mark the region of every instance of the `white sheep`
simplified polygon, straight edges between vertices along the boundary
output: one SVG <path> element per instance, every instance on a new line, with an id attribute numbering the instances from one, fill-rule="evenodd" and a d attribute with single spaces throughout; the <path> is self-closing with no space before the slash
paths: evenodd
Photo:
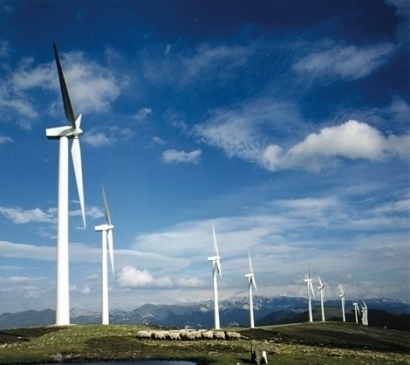
<path id="1" fill-rule="evenodd" d="M 196 339 L 196 331 L 188 331 L 184 333 L 184 335 L 183 339 L 186 340 L 191 340 L 191 341 Z"/>
<path id="2" fill-rule="evenodd" d="M 231 331 L 227 331 L 226 334 L 227 339 L 231 339 L 233 340 L 240 339 L 241 337 L 240 333 Z"/>
<path id="3" fill-rule="evenodd" d="M 151 336 L 153 339 L 160 340 L 165 340 L 166 338 L 167 332 L 165 331 L 153 331 Z"/>
<path id="4" fill-rule="evenodd" d="M 221 331 L 215 331 L 214 334 L 215 338 L 218 339 L 223 339 L 221 340 L 225 339 L 225 332 Z"/>
<path id="5" fill-rule="evenodd" d="M 180 340 L 181 338 L 180 339 L 180 334 L 179 332 L 169 331 L 168 334 L 167 338 L 171 340 Z"/>
<path id="6" fill-rule="evenodd" d="M 206 331 L 201 332 L 201 335 L 203 339 L 213 339 L 214 337 L 214 331 L 210 330 Z"/>
<path id="7" fill-rule="evenodd" d="M 151 331 L 141 330 L 139 332 L 138 330 L 136 337 L 139 338 L 151 338 Z"/>

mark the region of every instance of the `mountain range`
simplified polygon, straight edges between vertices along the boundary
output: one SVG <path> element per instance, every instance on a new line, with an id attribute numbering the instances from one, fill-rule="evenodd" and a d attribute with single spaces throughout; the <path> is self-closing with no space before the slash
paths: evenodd
<path id="1" fill-rule="evenodd" d="M 154 325 L 166 327 L 178 327 L 209 328 L 213 327 L 213 301 L 203 303 L 170 305 L 160 304 L 146 304 L 131 311 L 126 311 L 115 309 L 110 311 L 110 324 L 137 324 Z M 303 322 L 308 322 L 307 302 L 306 298 L 281 296 L 274 297 L 254 296 L 254 314 L 256 326 Z M 369 325 L 410 331 L 410 302 L 381 298 L 365 299 L 368 309 Z M 55 311 L 50 309 L 39 311 L 31 310 L 15 313 L 4 313 L 0 315 L 0 329 L 51 325 L 55 323 Z M 219 304 L 221 327 L 236 326 L 249 327 L 249 309 L 247 296 L 223 301 Z M 101 313 L 97 311 L 89 311 L 78 308 L 74 308 L 70 311 L 71 323 L 76 324 L 92 324 L 101 323 Z M 341 321 L 342 316 L 340 300 L 330 300 L 325 302 L 326 320 Z M 354 323 L 353 301 L 346 300 L 346 320 Z M 321 320 L 320 303 L 313 301 L 313 316 L 315 321 Z"/>

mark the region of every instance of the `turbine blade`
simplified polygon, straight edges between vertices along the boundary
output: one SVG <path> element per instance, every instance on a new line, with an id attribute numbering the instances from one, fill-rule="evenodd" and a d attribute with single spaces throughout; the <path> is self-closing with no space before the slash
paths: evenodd
<path id="1" fill-rule="evenodd" d="M 111 265 L 113 276 L 114 274 L 114 266 L 113 249 L 113 234 L 112 229 L 109 229 L 107 233 L 107 239 L 109 252 Z"/>
<path id="2" fill-rule="evenodd" d="M 309 264 L 309 270 L 308 277 L 310 280 L 311 276 L 311 270 L 310 261 Z"/>
<path id="3" fill-rule="evenodd" d="M 216 261 L 216 267 L 219 274 L 222 279 L 222 274 L 220 262 L 219 257 Z"/>
<path id="4" fill-rule="evenodd" d="M 55 44 L 53 44 L 54 52 L 57 68 L 60 86 L 65 113 L 65 115 L 67 119 L 71 124 L 73 129 L 76 129 L 74 113 L 72 107 L 68 92 L 61 65 L 59 58 L 57 49 Z"/>
<path id="5" fill-rule="evenodd" d="M 251 258 L 250 252 L 248 252 L 249 263 L 250 273 L 253 274 L 253 270 Z"/>
<path id="6" fill-rule="evenodd" d="M 82 171 L 81 153 L 79 140 L 77 135 L 73 140 L 71 151 L 76 181 L 79 198 L 83 221 L 84 227 L 86 227 L 84 199 Z"/>
<path id="7" fill-rule="evenodd" d="M 318 277 L 320 285 L 320 287 L 323 287 L 323 284 L 319 275 Z"/>
<path id="8" fill-rule="evenodd" d="M 217 242 L 216 235 L 215 231 L 214 224 L 212 224 L 213 232 L 213 239 L 214 249 L 217 257 L 218 255 L 219 257 Z"/>
<path id="9" fill-rule="evenodd" d="M 256 280 L 255 277 L 252 277 L 251 281 L 252 280 L 253 287 L 254 285 L 255 290 L 257 290 Z"/>
<path id="10" fill-rule="evenodd" d="M 314 299 L 315 297 L 315 295 L 312 283 L 311 279 L 309 282 L 309 286 L 312 294 L 313 296 Z"/>
<path id="11" fill-rule="evenodd" d="M 341 291 L 341 295 L 345 295 L 344 294 L 341 284 L 339 284 L 340 289 Z"/>
<path id="12" fill-rule="evenodd" d="M 112 225 L 111 217 L 110 214 L 109 209 L 105 192 L 103 185 L 101 183 L 102 187 L 103 200 L 104 206 L 104 210 L 105 214 L 106 222 L 108 225 Z"/>

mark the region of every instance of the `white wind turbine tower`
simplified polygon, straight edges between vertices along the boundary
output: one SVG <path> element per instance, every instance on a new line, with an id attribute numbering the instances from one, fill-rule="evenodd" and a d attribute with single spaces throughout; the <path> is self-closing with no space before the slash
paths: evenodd
<path id="1" fill-rule="evenodd" d="M 321 308 L 322 318 L 323 323 L 325 320 L 324 303 L 324 290 L 325 286 L 322 282 L 320 276 L 318 276 L 319 281 L 320 285 L 318 288 L 320 295 Z"/>
<path id="2" fill-rule="evenodd" d="M 354 309 L 355 315 L 355 321 L 357 325 L 359 323 L 358 320 L 359 311 L 358 302 L 353 302 Z"/>
<path id="3" fill-rule="evenodd" d="M 339 296 L 341 299 L 342 310 L 342 314 L 343 322 L 346 322 L 345 313 L 345 294 L 342 288 L 341 284 L 339 284 L 340 289 L 341 293 Z"/>
<path id="4" fill-rule="evenodd" d="M 309 322 L 313 322 L 312 306 L 311 299 L 311 295 L 315 296 L 313 288 L 311 276 L 310 263 L 309 264 L 309 271 L 308 278 L 304 280 L 306 282 L 307 292 L 308 303 L 309 317 Z"/>
<path id="5" fill-rule="evenodd" d="M 104 188 L 102 185 L 102 189 L 104 208 L 105 216 L 106 220 L 106 224 L 95 226 L 95 231 L 102 231 L 102 325 L 109 325 L 109 315 L 108 292 L 108 286 L 107 263 L 107 242 L 109 251 L 112 272 L 114 275 L 113 250 L 113 235 L 112 231 L 114 227 L 112 224 L 111 218 Z"/>
<path id="6" fill-rule="evenodd" d="M 70 325 L 69 276 L 68 222 L 69 201 L 68 196 L 68 139 L 73 139 L 71 150 L 73 164 L 83 221 L 85 228 L 85 215 L 82 171 L 81 154 L 79 142 L 79 135 L 83 132 L 80 128 L 81 122 L 81 114 L 75 119 L 64 77 L 56 46 L 53 44 L 62 98 L 66 117 L 70 124 L 69 125 L 46 129 L 46 135 L 48 139 L 59 139 L 59 166 L 58 177 L 57 240 L 57 278 L 56 311 L 56 325 Z"/>
<path id="7" fill-rule="evenodd" d="M 362 311 L 362 324 L 364 325 L 368 325 L 368 309 L 366 304 L 364 300 L 362 300 L 363 304 Z"/>
<path id="8" fill-rule="evenodd" d="M 256 282 L 252 266 L 250 251 L 248 254 L 249 259 L 249 263 L 250 273 L 249 273 L 244 276 L 248 278 L 249 286 L 249 297 L 250 317 L 250 328 L 254 328 L 255 327 L 254 322 L 253 303 L 252 290 L 252 286 L 257 290 Z"/>
<path id="9" fill-rule="evenodd" d="M 212 261 L 213 288 L 214 298 L 214 325 L 215 329 L 220 329 L 219 310 L 218 300 L 217 281 L 217 275 L 222 276 L 220 261 L 220 257 L 218 251 L 217 243 L 214 225 L 212 223 L 213 233 L 213 242 L 214 246 L 215 256 L 208 257 L 208 261 Z"/>

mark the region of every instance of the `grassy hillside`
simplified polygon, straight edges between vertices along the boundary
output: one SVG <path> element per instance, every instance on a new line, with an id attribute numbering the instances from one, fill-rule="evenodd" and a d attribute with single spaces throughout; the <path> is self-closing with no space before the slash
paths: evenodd
<path id="1" fill-rule="evenodd" d="M 250 364 L 250 342 L 253 338 L 270 350 L 275 352 L 268 355 L 269 363 L 292 364 L 316 364 L 320 365 L 337 363 L 360 364 L 410 364 L 410 333 L 381 328 L 375 328 L 346 323 L 328 322 L 263 327 L 255 329 L 234 329 L 248 338 L 239 340 L 202 340 L 189 342 L 183 341 L 174 342 L 136 339 L 136 332 L 147 327 L 128 325 L 75 325 L 67 327 L 38 327 L 0 331 L 0 364 L 41 363 L 62 361 L 69 362 L 108 360 L 177 359 L 194 361 L 201 365 L 236 364 Z"/>

